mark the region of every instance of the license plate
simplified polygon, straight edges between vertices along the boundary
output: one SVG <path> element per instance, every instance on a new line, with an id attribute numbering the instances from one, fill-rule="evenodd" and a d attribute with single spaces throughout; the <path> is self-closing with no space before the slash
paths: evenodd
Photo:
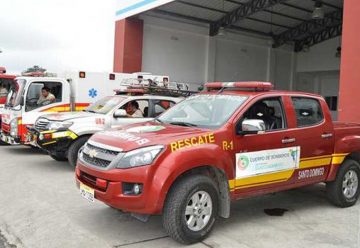
<path id="1" fill-rule="evenodd" d="M 88 201 L 93 202 L 95 201 L 94 193 L 94 189 L 91 188 L 86 185 L 85 185 L 81 183 L 80 184 L 80 192 L 81 196 L 88 200 Z"/>

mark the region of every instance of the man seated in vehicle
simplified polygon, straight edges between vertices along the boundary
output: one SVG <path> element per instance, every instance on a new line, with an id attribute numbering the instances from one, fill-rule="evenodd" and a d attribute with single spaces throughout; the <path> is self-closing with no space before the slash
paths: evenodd
<path id="1" fill-rule="evenodd" d="M 142 112 L 139 108 L 139 106 L 138 102 L 134 101 L 132 101 L 127 104 L 126 110 L 128 117 L 135 118 L 141 118 L 143 117 L 143 113 Z"/>
<path id="2" fill-rule="evenodd" d="M 51 92 L 50 94 L 50 89 L 48 87 L 44 86 L 41 91 L 41 94 L 37 102 L 38 105 L 47 105 L 52 103 L 55 102 L 56 98 L 55 97 Z"/>
<path id="3" fill-rule="evenodd" d="M 7 96 L 8 92 L 8 90 L 3 82 L 2 83 L 0 79 L 0 97 L 3 97 Z"/>
<path id="4" fill-rule="evenodd" d="M 248 119 L 259 119 L 264 121 L 266 129 L 266 131 L 275 130 L 281 128 L 281 120 L 274 116 L 274 110 L 267 105 L 266 103 L 262 102 L 258 102 L 249 110 L 248 115 Z"/>

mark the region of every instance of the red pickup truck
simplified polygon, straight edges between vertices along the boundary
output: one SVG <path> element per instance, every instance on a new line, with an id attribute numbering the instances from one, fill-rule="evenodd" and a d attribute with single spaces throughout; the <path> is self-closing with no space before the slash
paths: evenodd
<path id="1" fill-rule="evenodd" d="M 328 198 L 335 206 L 346 207 L 354 205 L 359 197 L 360 161 L 360 124 L 333 122 L 328 108 L 323 98 L 317 95 L 297 92 L 273 91 L 271 83 L 259 82 L 239 82 L 237 83 L 208 83 L 206 91 L 188 98 L 170 109 L 152 122 L 127 126 L 119 130 L 100 132 L 91 137 L 80 152 L 76 170 L 76 180 L 82 196 L 92 201 L 97 199 L 114 208 L 144 216 L 162 214 L 164 228 L 172 238 L 182 243 L 188 244 L 200 241 L 211 231 L 217 217 L 229 218 L 231 201 L 243 198 L 325 182 Z"/>

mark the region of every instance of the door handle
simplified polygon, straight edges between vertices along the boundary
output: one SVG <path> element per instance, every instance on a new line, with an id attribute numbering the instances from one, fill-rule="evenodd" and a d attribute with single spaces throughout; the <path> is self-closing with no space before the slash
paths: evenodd
<path id="1" fill-rule="evenodd" d="M 284 138 L 282 141 L 283 144 L 286 144 L 293 143 L 297 140 L 294 138 Z"/>
<path id="2" fill-rule="evenodd" d="M 331 138 L 333 137 L 333 134 L 331 133 L 325 133 L 320 136 L 324 139 Z"/>

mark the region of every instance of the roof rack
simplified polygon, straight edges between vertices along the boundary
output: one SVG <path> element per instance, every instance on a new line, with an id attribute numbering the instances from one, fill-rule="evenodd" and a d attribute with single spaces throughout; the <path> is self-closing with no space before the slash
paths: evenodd
<path id="1" fill-rule="evenodd" d="M 132 96 L 139 95 L 143 95 L 147 94 L 152 95 L 166 96 L 175 97 L 187 97 L 194 94 L 199 93 L 196 91 L 182 90 L 174 89 L 170 89 L 162 87 L 156 86 L 129 86 L 125 89 L 119 89 L 115 90 L 116 95 L 134 95 Z"/>
<path id="2" fill-rule="evenodd" d="M 229 89 L 236 90 L 244 90 L 263 91 L 269 91 L 273 89 L 273 87 L 272 83 L 268 82 L 259 82 L 253 81 L 255 82 L 222 82 L 206 83 L 205 86 L 208 90 L 208 91 L 215 90 Z"/>

